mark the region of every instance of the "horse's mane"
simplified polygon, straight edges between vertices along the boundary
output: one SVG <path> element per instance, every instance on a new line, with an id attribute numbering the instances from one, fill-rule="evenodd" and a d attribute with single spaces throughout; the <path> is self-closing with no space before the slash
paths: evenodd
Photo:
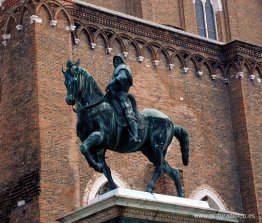
<path id="1" fill-rule="evenodd" d="M 104 95 L 97 83 L 94 79 L 85 69 L 81 68 L 80 68 L 78 79 L 79 88 L 81 92 L 82 96 L 82 98 L 87 99 L 90 104 L 90 102 L 94 103 L 97 102 L 102 99 Z"/>

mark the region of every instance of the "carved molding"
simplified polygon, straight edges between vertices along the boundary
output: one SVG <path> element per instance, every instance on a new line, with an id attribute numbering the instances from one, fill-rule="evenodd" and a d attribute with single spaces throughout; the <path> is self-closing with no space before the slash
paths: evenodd
<path id="1" fill-rule="evenodd" d="M 57 17 L 60 11 L 64 11 L 70 22 L 67 29 L 72 32 L 73 44 L 79 44 L 79 35 L 81 30 L 85 30 L 90 42 L 91 49 L 96 49 L 96 39 L 101 35 L 106 42 L 106 47 L 105 52 L 109 53 L 114 46 L 112 45 L 115 39 L 119 42 L 123 55 L 127 56 L 127 52 L 128 45 L 133 45 L 136 51 L 138 62 L 143 62 L 145 56 L 144 53 L 149 48 L 151 55 L 151 60 L 157 66 L 159 60 L 161 64 L 166 64 L 167 70 L 173 70 L 174 58 L 178 58 L 184 68 L 182 73 L 187 73 L 187 69 L 189 61 L 193 62 L 196 71 L 202 70 L 203 66 L 207 67 L 209 72 L 206 72 L 202 75 L 208 75 L 211 80 L 217 79 L 222 80 L 226 78 L 231 79 L 228 75 L 229 69 L 233 66 L 237 73 L 242 72 L 243 66 L 247 67 L 249 73 L 245 79 L 254 80 L 258 72 L 257 80 L 262 79 L 262 65 L 261 61 L 262 55 L 262 47 L 257 46 L 239 41 L 234 41 L 230 43 L 223 45 L 210 42 L 199 39 L 193 36 L 184 35 L 181 33 L 168 30 L 158 29 L 153 26 L 121 17 L 121 20 L 118 17 L 91 7 L 84 7 L 77 4 L 72 8 L 72 4 L 64 5 L 55 0 L 51 2 L 47 1 L 26 0 L 24 3 L 9 9 L 2 23 L 2 27 L 3 33 L 9 33 L 9 25 L 15 25 L 20 32 L 23 18 L 23 10 L 28 10 L 31 15 L 36 16 L 32 19 L 37 18 L 40 7 L 45 7 L 48 11 L 50 18 L 49 25 L 56 26 Z M 167 61 L 160 61 L 160 53 L 165 55 Z M 124 42 L 124 38 L 129 38 L 129 43 Z M 222 75 L 222 78 L 218 78 L 218 73 Z M 3 43 L 5 46 L 7 42 L 5 39 Z"/>

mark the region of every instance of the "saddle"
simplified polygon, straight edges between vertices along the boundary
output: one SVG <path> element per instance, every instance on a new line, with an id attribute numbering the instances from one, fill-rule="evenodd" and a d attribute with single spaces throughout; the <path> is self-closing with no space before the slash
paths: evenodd
<path id="1" fill-rule="evenodd" d="M 127 127 L 128 125 L 127 121 L 118 102 L 112 97 L 108 96 L 107 99 L 108 102 L 111 106 L 115 114 L 116 121 L 117 125 L 121 126 L 122 127 Z M 134 114 L 135 112 L 135 117 L 138 121 L 138 129 L 143 129 L 144 127 L 144 119 L 142 115 L 135 109 Z M 136 108 L 136 104 L 133 103 L 136 103 L 134 97 L 129 94 L 128 96 L 131 102 L 133 108 Z"/>

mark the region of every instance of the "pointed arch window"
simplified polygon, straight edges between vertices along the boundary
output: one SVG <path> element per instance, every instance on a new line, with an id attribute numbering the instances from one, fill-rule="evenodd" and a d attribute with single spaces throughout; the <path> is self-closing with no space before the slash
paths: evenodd
<path id="1" fill-rule="evenodd" d="M 220 0 L 195 0 L 194 3 L 195 3 L 197 22 L 198 28 L 198 32 L 200 36 L 207 37 L 207 38 L 217 40 L 217 27 L 215 13 L 217 11 L 221 11 L 222 6 Z"/>

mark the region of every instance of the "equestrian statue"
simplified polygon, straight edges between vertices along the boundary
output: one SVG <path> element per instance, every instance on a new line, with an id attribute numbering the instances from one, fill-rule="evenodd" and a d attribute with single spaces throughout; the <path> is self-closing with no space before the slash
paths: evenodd
<path id="1" fill-rule="evenodd" d="M 117 188 L 105 159 L 105 154 L 107 149 L 120 153 L 128 153 L 141 151 L 155 167 L 154 173 L 149 183 L 145 190 L 151 194 L 159 177 L 164 173 L 168 174 L 174 182 L 177 190 L 177 196 L 184 197 L 184 192 L 181 185 L 179 170 L 171 167 L 165 159 L 168 147 L 171 143 L 174 135 L 180 143 L 183 164 L 188 166 L 189 158 L 189 137 L 187 131 L 183 128 L 173 124 L 169 117 L 157 110 L 153 109 L 145 109 L 139 113 L 134 96 L 128 93 L 129 89 L 133 84 L 133 77 L 130 69 L 122 55 L 118 55 L 113 58 L 114 69 L 111 81 L 106 88 L 105 96 L 90 73 L 81 67 L 79 59 L 75 64 L 69 60 L 66 66 L 66 70 L 62 69 L 65 79 L 65 85 L 67 90 L 66 103 L 72 106 L 77 115 L 77 136 L 81 139 L 80 151 L 85 157 L 89 165 L 96 171 L 104 174 L 108 181 L 109 190 L 112 190 Z"/>

